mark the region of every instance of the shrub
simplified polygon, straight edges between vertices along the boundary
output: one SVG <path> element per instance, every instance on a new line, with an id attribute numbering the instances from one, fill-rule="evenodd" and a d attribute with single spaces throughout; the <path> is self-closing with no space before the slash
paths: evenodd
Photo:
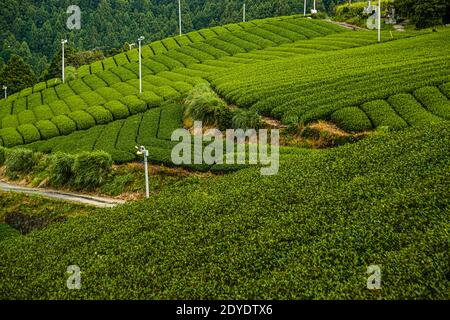
<path id="1" fill-rule="evenodd" d="M 103 87 L 107 86 L 107 83 L 100 78 L 95 74 L 93 74 L 83 77 L 83 82 L 93 90 L 96 90 Z"/>
<path id="2" fill-rule="evenodd" d="M 63 115 L 59 115 L 52 118 L 51 121 L 52 122 L 56 125 L 61 135 L 67 135 L 73 132 L 77 129 L 76 124 L 74 121 L 67 116 Z"/>
<path id="3" fill-rule="evenodd" d="M 367 116 L 362 110 L 357 107 L 349 107 L 338 110 L 332 114 L 331 119 L 334 122 L 341 128 L 348 131 L 354 132 L 368 130 L 372 128 L 372 124 Z"/>
<path id="4" fill-rule="evenodd" d="M 146 103 L 135 96 L 134 95 L 130 95 L 123 98 L 121 100 L 124 104 L 128 106 L 129 109 L 131 114 L 135 114 L 143 112 L 147 110 L 147 106 Z"/>
<path id="5" fill-rule="evenodd" d="M 119 92 L 113 88 L 109 87 L 104 87 L 96 90 L 96 92 L 100 95 L 106 100 L 117 100 L 123 97 L 123 95 Z"/>
<path id="6" fill-rule="evenodd" d="M 103 151 L 97 151 L 93 152 L 84 152 L 77 154 L 73 165 L 74 183 L 75 187 L 82 189 L 92 190 L 104 183 L 107 179 L 112 170 L 112 162 L 111 155 Z"/>
<path id="7" fill-rule="evenodd" d="M 383 100 L 373 100 L 375 101 L 368 102 L 362 105 L 361 107 L 365 112 L 371 120 L 375 127 L 385 127 L 389 130 L 398 130 L 403 129 L 408 126 L 406 122 L 399 116 L 397 114 L 387 102 Z"/>
<path id="8" fill-rule="evenodd" d="M 261 126 L 261 118 L 259 114 L 255 111 L 253 110 L 239 109 L 234 112 L 234 114 L 232 118 L 232 125 L 234 129 L 259 129 Z"/>
<path id="9" fill-rule="evenodd" d="M 185 103 L 187 107 L 186 110 L 185 115 L 195 120 L 202 121 L 206 125 L 216 125 L 218 122 L 219 116 L 223 111 L 226 107 L 225 103 L 213 92 L 208 84 L 199 84 L 192 89 L 188 94 L 185 100 Z"/>
<path id="10" fill-rule="evenodd" d="M 31 150 L 22 148 L 16 148 L 18 149 L 13 149 L 8 152 L 5 160 L 6 174 L 10 177 L 15 178 L 18 174 L 22 174 L 30 172 L 38 163 L 39 158 L 39 154 L 35 153 Z"/>
<path id="11" fill-rule="evenodd" d="M 128 107 L 119 101 L 114 100 L 107 102 L 104 106 L 105 108 L 110 111 L 113 116 L 115 120 L 122 119 L 127 117 L 130 115 Z"/>
<path id="12" fill-rule="evenodd" d="M 6 157 L 7 155 L 8 149 L 4 147 L 0 146 L 0 166 L 2 166 L 5 162 Z"/>
<path id="13" fill-rule="evenodd" d="M 18 115 L 19 124 L 23 125 L 24 124 L 31 124 L 35 122 L 36 122 L 36 118 L 32 110 L 27 110 L 20 112 Z"/>
<path id="14" fill-rule="evenodd" d="M 75 157 L 76 156 L 60 152 L 51 155 L 49 159 L 50 164 L 48 168 L 49 180 L 52 185 L 58 186 L 62 186 L 69 183 L 73 177 L 73 168 L 75 161 Z"/>
<path id="15" fill-rule="evenodd" d="M 19 124 L 18 118 L 17 115 L 13 114 L 15 115 L 9 115 L 5 116 L 2 120 L 2 128 L 16 128 Z"/>
<path id="16" fill-rule="evenodd" d="M 148 107 L 151 108 L 157 107 L 161 105 L 161 104 L 164 100 L 163 98 L 155 94 L 154 92 L 150 91 L 144 91 L 141 96 L 140 94 L 140 99 L 146 102 Z"/>
<path id="17" fill-rule="evenodd" d="M 94 91 L 89 91 L 91 92 L 87 92 L 80 94 L 80 96 L 88 105 L 89 106 L 101 105 L 105 103 L 106 101 L 103 97 Z"/>
<path id="18" fill-rule="evenodd" d="M 64 108 L 64 112 L 62 112 L 56 113 L 54 109 L 52 108 L 53 112 L 54 110 L 55 115 L 63 114 L 67 114 L 72 111 L 82 110 L 87 109 L 88 105 L 79 95 L 75 95 L 73 96 L 67 97 L 63 100 L 67 103 L 66 108 Z"/>
<path id="19" fill-rule="evenodd" d="M 23 139 L 16 129 L 12 128 L 3 128 L 5 129 L 0 129 L 0 137 L 2 138 L 3 144 L 7 148 L 23 144 Z"/>
<path id="20" fill-rule="evenodd" d="M 110 111 L 101 106 L 95 106 L 87 109 L 86 110 L 87 114 L 88 113 L 94 118 L 97 125 L 104 124 L 106 124 L 113 121 L 114 120 L 112 115 Z"/>
<path id="21" fill-rule="evenodd" d="M 36 106 L 33 110 L 35 116 L 37 121 L 42 120 L 47 120 L 51 119 L 54 115 L 52 111 L 48 105 L 39 105 L 41 106 Z"/>
<path id="22" fill-rule="evenodd" d="M 77 130 L 83 130 L 88 129 L 96 125 L 94 118 L 88 113 L 84 111 L 74 111 L 68 115 L 76 124 Z"/>
<path id="23" fill-rule="evenodd" d="M 23 124 L 25 125 L 20 125 L 17 129 L 17 131 L 22 135 L 25 144 L 31 143 L 40 140 L 41 138 L 40 134 L 38 130 L 34 125 L 30 124 Z"/>
<path id="24" fill-rule="evenodd" d="M 63 100 L 59 100 L 51 102 L 48 104 L 50 108 L 54 115 L 68 114 L 69 113 L 72 111 L 71 107 L 68 106 L 65 101 L 67 101 L 78 98 L 80 97 L 76 96 L 69 96 L 64 102 Z M 78 103 L 75 107 L 79 107 Z"/>
<path id="25" fill-rule="evenodd" d="M 56 125 L 52 122 L 48 120 L 41 120 L 37 122 L 36 121 L 35 125 L 39 131 L 41 138 L 45 140 L 48 139 L 55 137 L 60 135 L 59 131 Z"/>

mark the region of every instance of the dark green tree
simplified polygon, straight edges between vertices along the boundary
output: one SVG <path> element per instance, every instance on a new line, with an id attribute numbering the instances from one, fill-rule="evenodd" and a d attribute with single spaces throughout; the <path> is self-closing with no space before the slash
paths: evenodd
<path id="1" fill-rule="evenodd" d="M 27 64 L 22 58 L 17 55 L 13 54 L 9 60 L 7 64 L 5 64 L 0 73 L 0 84 L 8 86 L 8 92 L 13 93 L 17 92 L 23 89 L 34 85 L 37 81 L 36 76 L 30 65 Z"/>

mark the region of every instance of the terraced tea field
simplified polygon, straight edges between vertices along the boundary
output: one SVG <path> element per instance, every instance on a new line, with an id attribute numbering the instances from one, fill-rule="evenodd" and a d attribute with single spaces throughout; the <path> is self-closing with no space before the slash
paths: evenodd
<path id="1" fill-rule="evenodd" d="M 448 299 L 449 160 L 450 80 L 450 29 L 396 32 L 382 31 L 382 43 L 377 43 L 377 32 L 351 30 L 325 21 L 292 16 L 258 20 L 201 30 L 151 43 L 143 47 L 143 93 L 139 94 L 137 49 L 78 68 L 77 77 L 62 84 L 58 78 L 40 83 L 0 101 L 0 145 L 9 148 L 23 147 L 46 153 L 77 153 L 48 157 L 26 150 L 15 150 L 40 159 L 36 170 L 56 170 L 64 187 L 71 187 L 78 169 L 88 168 L 84 176 L 88 182 L 102 169 L 111 189 L 116 190 L 131 180 L 140 185 L 141 168 L 134 164 L 115 167 L 126 175 L 113 175 L 111 158 L 105 153 L 83 153 L 79 151 L 105 150 L 117 164 L 137 160 L 135 145 L 144 145 L 149 149 L 151 163 L 171 166 L 171 151 L 177 142 L 171 141 L 172 131 L 183 126 L 185 104 L 182 100 L 197 85 L 206 83 L 233 108 L 250 109 L 288 125 L 285 132 L 305 133 L 302 125 L 324 119 L 349 132 L 361 132 L 365 139 L 339 147 L 317 150 L 298 147 L 280 147 L 280 166 L 277 175 L 265 176 L 254 166 L 190 165 L 190 169 L 233 174 L 214 175 L 169 168 L 183 173 L 181 178 L 168 186 L 161 182 L 148 199 L 56 223 L 22 236 L 2 224 L 5 236 L 0 238 L 0 299 L 408 299 Z M 367 286 L 367 267 L 374 264 L 381 267 L 382 290 L 369 290 Z M 67 290 L 67 265 L 78 265 L 82 273 L 81 290 Z M 2 162 L 12 158 L 10 150 L 1 148 Z"/>
<path id="2" fill-rule="evenodd" d="M 272 109 L 270 101 L 297 103 L 302 96 L 309 97 L 315 85 L 307 89 L 302 88 L 283 94 L 284 86 L 289 80 L 271 82 L 270 87 L 264 87 L 264 81 L 256 77 L 238 77 L 234 75 L 249 67 L 249 75 L 264 67 L 266 73 L 270 70 L 266 65 L 282 63 L 277 61 L 297 59 L 309 83 L 314 84 L 316 80 L 309 78 L 308 71 L 318 68 L 333 68 L 330 62 L 320 61 L 321 57 L 348 56 L 348 51 L 362 47 L 351 56 L 356 69 L 364 56 L 361 52 L 372 50 L 376 40 L 373 33 L 365 31 L 352 31 L 326 22 L 293 16 L 253 21 L 192 32 L 185 35 L 151 43 L 143 48 L 143 94 L 139 95 L 137 51 L 132 50 L 78 69 L 78 79 L 62 84 L 58 78 L 26 89 L 0 102 L 0 144 L 9 147 L 26 145 L 37 150 L 50 152 L 56 150 L 72 151 L 101 149 L 110 152 L 117 163 L 134 159 L 132 147 L 140 143 L 146 144 L 154 151 L 151 155 L 152 161 L 166 163 L 173 145 L 170 141 L 169 131 L 181 126 L 181 112 L 167 114 L 177 109 L 175 102 L 166 112 L 164 106 L 168 106 L 199 83 L 210 81 L 230 102 L 234 102 L 240 107 L 253 107 L 262 113 L 280 118 L 288 122 L 329 117 L 345 129 L 358 131 L 392 123 L 384 115 L 374 120 L 374 115 L 363 109 L 363 105 L 342 100 L 343 110 L 334 114 L 338 107 L 327 108 L 327 100 L 313 99 L 325 111 L 316 116 L 301 118 L 284 104 Z M 362 74 L 347 75 L 352 72 L 349 68 L 347 74 L 339 79 L 327 79 L 328 86 L 322 89 L 338 88 L 348 79 L 347 86 L 352 86 L 350 81 L 361 84 Z M 400 39 L 419 36 L 427 32 L 407 32 L 395 34 L 384 32 L 382 37 L 388 46 L 405 41 Z M 446 116 L 446 111 L 440 111 L 435 115 L 429 112 L 416 102 L 411 101 L 423 116 L 435 122 Z M 138 133 L 148 126 L 152 127 L 145 130 L 157 133 L 145 139 Z M 137 129 L 129 129 L 128 123 L 136 123 L 137 119 L 143 119 L 143 124 L 139 124 Z M 253 94 L 253 100 L 247 98 L 252 90 L 264 90 L 261 95 Z M 415 121 L 406 120 L 396 125 L 400 128 Z M 108 133 L 109 141 L 105 141 L 103 130 Z M 152 116 L 142 117 L 149 109 Z M 356 123 L 349 122 L 348 118 L 360 120 Z M 368 69 L 364 79 L 369 82 Z M 263 96 L 271 96 L 267 103 Z M 263 72 L 260 77 L 268 79 Z M 391 59 L 395 61 L 394 52 Z M 228 76 L 234 70 L 235 74 Z"/>
<path id="3" fill-rule="evenodd" d="M 431 35 L 424 35 L 377 45 L 304 56 L 293 57 L 288 61 L 272 61 L 228 70 L 208 77 L 219 93 L 229 101 L 240 106 L 254 109 L 263 114 L 282 119 L 285 123 L 308 122 L 320 119 L 333 119 L 344 129 L 357 131 L 366 130 L 383 126 L 393 129 L 399 129 L 424 123 L 430 123 L 450 119 L 450 106 L 448 90 L 450 79 L 450 53 L 447 49 L 450 44 L 449 31 L 447 30 Z M 238 77 L 245 71 L 246 77 Z"/>

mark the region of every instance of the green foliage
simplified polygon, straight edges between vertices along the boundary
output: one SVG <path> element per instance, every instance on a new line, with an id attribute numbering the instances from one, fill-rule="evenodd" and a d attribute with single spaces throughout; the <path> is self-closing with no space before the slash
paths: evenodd
<path id="1" fill-rule="evenodd" d="M 363 131 L 371 129 L 372 125 L 369 119 L 365 113 L 360 109 L 356 107 L 349 107 L 340 109 L 332 114 L 331 119 L 334 122 L 341 128 L 348 131 L 353 132 Z"/>
<path id="2" fill-rule="evenodd" d="M 73 120 L 76 124 L 77 131 L 78 130 L 84 130 L 92 127 L 96 125 L 95 119 L 88 113 L 84 111 L 74 111 L 68 115 L 69 118 Z"/>
<path id="3" fill-rule="evenodd" d="M 141 113 L 147 110 L 147 106 L 146 102 L 133 95 L 128 95 L 130 96 L 123 97 L 120 101 L 127 106 L 128 106 L 129 110 L 132 115 L 134 114 Z"/>
<path id="4" fill-rule="evenodd" d="M 129 112 L 129 108 L 119 101 L 117 101 L 113 100 L 106 103 L 105 103 L 104 107 L 108 110 L 110 111 L 116 121 L 117 120 L 122 119 L 128 117 L 130 113 Z"/>
<path id="5" fill-rule="evenodd" d="M 36 82 L 36 76 L 32 69 L 22 58 L 17 55 L 13 54 L 10 58 L 7 64 L 4 65 L 0 70 L 0 83 L 7 86 L 10 93 L 18 92 L 28 87 L 33 86 Z M 3 27 L 2 30 L 6 30 Z"/>
<path id="6" fill-rule="evenodd" d="M 108 153 L 101 151 L 97 151 L 95 152 L 83 152 L 76 155 L 73 167 L 74 180 L 73 183 L 75 187 L 81 189 L 92 190 L 104 183 L 112 171 L 112 161 L 111 157 Z"/>
<path id="7" fill-rule="evenodd" d="M 7 147 L 11 147 L 23 144 L 24 142 L 22 137 L 15 128 L 2 128 L 4 129 L 0 129 L 0 136 L 2 140 L 3 144 L 3 146 Z"/>
<path id="8" fill-rule="evenodd" d="M 445 30 L 437 33 L 428 33 L 420 36 L 393 41 L 373 47 L 365 46 L 352 49 L 352 58 L 343 66 L 342 61 L 347 61 L 348 54 L 341 50 L 318 55 L 301 54 L 292 57 L 287 61 L 266 61 L 255 64 L 247 64 L 210 74 L 206 77 L 211 81 L 217 93 L 229 103 L 245 108 L 250 108 L 262 114 L 285 120 L 293 119 L 305 123 L 321 119 L 329 119 L 334 112 L 342 108 L 361 105 L 372 100 L 386 99 L 392 95 L 412 91 L 431 84 L 441 84 L 449 81 L 448 64 L 450 53 L 447 49 L 449 31 Z M 358 40 L 371 36 L 369 32 L 354 32 L 350 33 L 342 33 L 341 37 Z M 380 68 L 377 58 L 381 56 L 390 63 L 390 72 Z M 404 127 L 404 121 L 393 115 L 392 119 L 399 121 L 397 127 Z M 301 41 L 298 43 L 313 43 L 314 39 L 307 41 Z M 408 61 L 407 65 L 401 61 Z"/>
<path id="9" fill-rule="evenodd" d="M 36 122 L 36 118 L 32 110 L 26 110 L 19 113 L 18 114 L 18 118 L 19 124 L 23 125 L 24 124 L 31 124 L 35 122 Z"/>
<path id="10" fill-rule="evenodd" d="M 94 119 L 97 125 L 106 124 L 113 121 L 114 120 L 112 115 L 110 111 L 101 106 L 96 106 L 85 109 L 87 113 L 91 115 Z"/>
<path id="11" fill-rule="evenodd" d="M 239 109 L 234 112 L 234 114 L 232 118 L 232 125 L 234 129 L 258 129 L 260 128 L 262 123 L 260 115 L 256 112 L 257 111 L 252 110 Z"/>
<path id="12" fill-rule="evenodd" d="M 5 116 L 2 120 L 2 128 L 16 128 L 19 124 L 18 117 L 15 113 L 14 115 L 9 115 Z"/>
<path id="13" fill-rule="evenodd" d="M 59 115 L 52 118 L 51 121 L 52 122 L 56 125 L 61 135 L 66 135 L 71 133 L 77 129 L 76 123 L 67 116 L 63 115 Z"/>
<path id="14" fill-rule="evenodd" d="M 447 120 L 450 120 L 450 102 L 447 97 L 442 94 L 438 88 L 434 87 L 424 87 L 419 89 L 414 92 L 415 97 L 432 113 Z"/>
<path id="15" fill-rule="evenodd" d="M 48 105 L 39 105 L 41 106 L 36 106 L 33 110 L 35 116 L 37 121 L 43 120 L 47 120 L 51 119 L 54 115 L 52 111 Z"/>
<path id="16" fill-rule="evenodd" d="M 25 144 L 31 143 L 40 140 L 41 138 L 39 131 L 34 125 L 30 124 L 23 124 L 25 125 L 20 125 L 17 129 L 17 130 L 22 136 Z"/>
<path id="17" fill-rule="evenodd" d="M 50 164 L 48 168 L 49 177 L 49 181 L 52 185 L 57 186 L 63 186 L 70 183 L 72 181 L 74 173 L 73 174 L 73 169 L 75 162 L 75 156 L 60 152 L 52 154 L 49 158 L 49 162 Z"/>
<path id="18" fill-rule="evenodd" d="M 398 116 L 392 108 L 386 101 L 382 100 L 376 100 L 363 104 L 361 107 L 364 112 L 368 115 L 372 122 L 375 127 L 386 127 L 390 130 L 398 130 L 403 129 L 407 127 L 407 123 L 403 119 Z"/>
<path id="19" fill-rule="evenodd" d="M 52 138 L 60 135 L 59 131 L 56 125 L 52 122 L 48 120 L 40 120 L 35 123 L 36 128 L 39 130 L 40 136 L 44 140 Z"/>
<path id="20" fill-rule="evenodd" d="M 20 174 L 29 173 L 38 163 L 40 155 L 36 153 L 29 149 L 19 148 L 11 149 L 7 154 L 5 162 L 6 172 L 8 176 L 13 178 Z"/>
<path id="21" fill-rule="evenodd" d="M 8 149 L 1 146 L 0 147 L 0 166 L 3 166 L 4 162 L 5 164 L 6 157 L 8 150 Z"/>
<path id="22" fill-rule="evenodd" d="M 268 299 L 446 299 L 448 295 L 447 277 L 448 273 L 448 167 L 450 138 L 448 122 L 433 126 L 410 129 L 401 132 L 375 136 L 357 143 L 318 152 L 292 154 L 291 160 L 282 163 L 279 174 L 261 178 L 259 168 L 244 169 L 233 174 L 169 187 L 149 200 L 125 205 L 112 210 L 101 210 L 88 217 L 71 219 L 59 225 L 0 244 L 0 259 L 4 268 L 0 283 L 3 296 L 8 299 L 220 299 L 264 297 Z M 72 261 L 86 261 L 81 267 L 90 284 L 77 291 L 61 286 L 68 279 L 64 271 Z M 367 266 L 375 263 L 381 267 L 383 280 L 382 291 L 366 290 Z M 69 238 L 72 249 L 66 250 Z M 149 277 L 149 270 L 154 270 L 154 276 Z M 55 259 L 55 250 L 61 254 Z"/>
<path id="23" fill-rule="evenodd" d="M 412 20 L 415 24 L 417 28 L 425 28 L 441 24 L 443 23 L 443 20 L 446 15 L 446 9 L 450 7 L 450 2 L 447 0 L 444 1 L 440 0 L 396 0 L 394 3 L 397 13 L 404 17 L 413 19 Z"/>
<path id="24" fill-rule="evenodd" d="M 389 97 L 388 101 L 396 112 L 409 124 L 413 126 L 427 125 L 439 122 L 443 120 L 424 109 L 420 103 L 415 99 L 413 95 L 409 94 L 399 94 Z"/>
<path id="25" fill-rule="evenodd" d="M 154 92 L 150 91 L 145 91 L 139 97 L 142 101 L 146 101 L 145 102 L 149 108 L 154 108 L 160 106 L 163 101 L 164 101 L 163 98 L 155 94 Z"/>
<path id="26" fill-rule="evenodd" d="M 185 115 L 195 120 L 202 121 L 204 125 L 216 125 L 219 120 L 219 114 L 222 114 L 224 109 L 227 107 L 223 100 L 220 99 L 210 87 L 208 84 L 199 84 L 192 89 L 188 94 L 184 102 L 186 106 L 186 110 Z"/>

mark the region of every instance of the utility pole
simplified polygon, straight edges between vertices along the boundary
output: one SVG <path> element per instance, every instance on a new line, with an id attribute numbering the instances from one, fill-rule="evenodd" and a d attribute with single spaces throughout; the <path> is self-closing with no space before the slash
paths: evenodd
<path id="1" fill-rule="evenodd" d="M 3 87 L 2 87 L 4 91 L 5 101 L 7 98 L 7 86 L 3 85 Z"/>
<path id="2" fill-rule="evenodd" d="M 139 91 L 141 95 L 142 93 L 142 54 L 141 43 L 145 38 L 146 37 L 142 36 L 138 39 L 139 45 Z"/>
<path id="3" fill-rule="evenodd" d="M 179 35 L 182 36 L 182 25 L 181 10 L 181 0 L 178 0 L 179 8 Z"/>
<path id="4" fill-rule="evenodd" d="M 244 1 L 243 8 L 243 22 L 246 22 L 246 5 Z"/>
<path id="5" fill-rule="evenodd" d="M 69 41 L 65 39 L 64 39 L 62 41 L 61 39 L 62 49 L 62 82 L 65 83 L 65 44 Z"/>
<path id="6" fill-rule="evenodd" d="M 381 0 L 378 0 L 378 41 L 380 44 L 381 40 Z"/>
<path id="7" fill-rule="evenodd" d="M 149 184 L 148 165 L 148 160 L 149 152 L 144 146 L 136 147 L 138 146 L 134 147 L 138 150 L 137 153 L 139 155 L 143 155 L 144 157 L 145 174 L 146 192 L 146 198 L 149 198 Z"/>
<path id="8" fill-rule="evenodd" d="M 304 16 L 306 16 L 307 6 L 307 0 L 304 0 Z"/>

